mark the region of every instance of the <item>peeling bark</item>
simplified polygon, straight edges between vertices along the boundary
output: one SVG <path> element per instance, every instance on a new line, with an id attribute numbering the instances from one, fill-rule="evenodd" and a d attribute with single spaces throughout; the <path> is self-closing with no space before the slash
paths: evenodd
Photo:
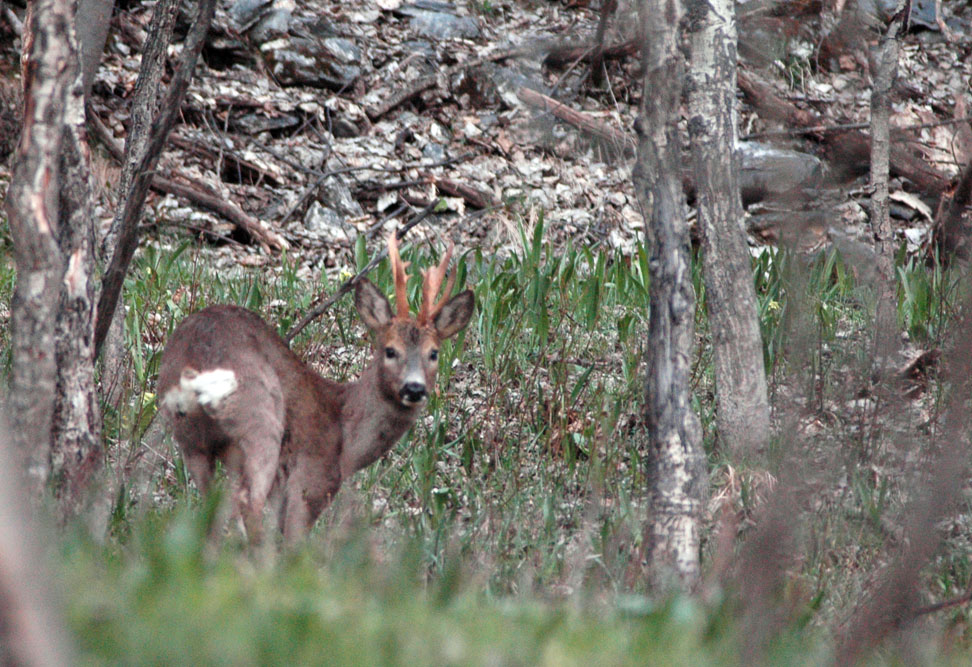
<path id="1" fill-rule="evenodd" d="M 70 0 L 39 0 L 31 5 L 26 27 L 24 65 L 24 125 L 16 152 L 6 204 L 17 272 L 11 315 L 12 362 L 9 402 L 12 441 L 27 464 L 31 490 L 36 495 L 41 491 L 48 478 L 56 377 L 55 328 L 64 262 L 57 240 L 59 211 L 58 173 L 69 91 L 75 77 L 77 60 L 65 36 L 72 30 L 73 17 Z"/>
<path id="2" fill-rule="evenodd" d="M 69 95 L 65 131 L 60 160 L 60 225 L 58 242 L 67 263 L 61 286 L 56 329 L 57 379 L 55 397 L 51 457 L 51 474 L 62 520 L 77 515 L 82 508 L 90 482 L 102 465 L 101 418 L 95 383 L 93 344 L 95 240 L 95 227 L 93 213 L 93 190 L 90 182 L 91 160 L 85 131 L 83 85 L 79 68 Z"/>
<path id="3" fill-rule="evenodd" d="M 634 175 L 635 188 L 643 209 L 650 214 L 646 228 L 650 257 L 650 300 L 649 339 L 652 343 L 647 349 L 646 411 L 650 442 L 648 468 L 650 517 L 645 528 L 645 546 L 651 584 L 660 588 L 673 584 L 687 590 L 695 586 L 699 578 L 699 523 L 705 480 L 705 464 L 699 422 L 691 407 L 689 381 L 694 333 L 695 295 L 691 280 L 690 243 L 681 179 L 678 115 L 684 67 L 676 44 L 682 11 L 680 0 L 644 0 L 639 5 L 640 17 L 645 33 L 645 79 L 641 110 L 635 128 L 638 135 L 638 157 Z"/>
<path id="4" fill-rule="evenodd" d="M 716 418 L 719 441 L 733 454 L 745 454 L 763 451 L 770 437 L 770 416 L 761 337 L 751 262 L 743 226 L 736 149 L 736 29 L 733 3 L 726 0 L 689 0 L 690 29 L 692 33 L 692 64 L 689 77 L 690 116 L 688 128 L 692 146 L 707 307 L 712 338 L 717 405 Z"/>
<path id="5" fill-rule="evenodd" d="M 14 358 L 9 401 L 13 438 L 27 459 L 31 490 L 35 497 L 52 481 L 62 520 L 78 513 L 90 477 L 101 465 L 100 417 L 96 395 L 92 349 L 93 287 L 92 283 L 94 230 L 89 176 L 91 169 L 84 128 L 83 89 L 77 42 L 73 30 L 76 6 L 71 0 L 49 0 L 31 4 L 25 46 L 25 121 L 7 202 L 17 259 L 18 277 L 13 315 Z"/>

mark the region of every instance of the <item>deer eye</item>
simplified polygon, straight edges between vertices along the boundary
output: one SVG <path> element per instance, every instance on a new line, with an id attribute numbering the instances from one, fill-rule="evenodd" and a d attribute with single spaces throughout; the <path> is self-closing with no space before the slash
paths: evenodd
<path id="1" fill-rule="evenodd" d="M 429 352 L 429 359 L 432 361 L 437 361 L 438 357 L 438 350 L 434 349 Z"/>
<path id="2" fill-rule="evenodd" d="M 388 359 L 395 359 L 398 355 L 397 351 L 392 347 L 385 347 L 385 357 Z"/>

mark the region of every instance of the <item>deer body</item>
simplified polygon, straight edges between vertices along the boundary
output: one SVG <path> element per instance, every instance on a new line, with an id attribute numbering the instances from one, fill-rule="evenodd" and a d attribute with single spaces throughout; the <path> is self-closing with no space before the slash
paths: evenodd
<path id="1" fill-rule="evenodd" d="M 233 478 L 233 501 L 251 541 L 261 540 L 263 511 L 269 494 L 282 493 L 280 525 L 288 542 L 305 536 L 345 479 L 385 455 L 418 417 L 434 384 L 439 343 L 466 327 L 474 307 L 470 290 L 433 304 L 427 295 L 418 318 L 410 317 L 405 296 L 405 275 L 395 242 L 390 240 L 389 249 L 395 274 L 398 314 L 394 316 L 387 300 L 367 279 L 357 283 L 355 307 L 375 337 L 374 359 L 355 382 L 340 383 L 323 378 L 299 359 L 269 325 L 253 312 L 234 306 L 211 306 L 188 317 L 172 334 L 162 358 L 157 390 L 191 476 L 203 493 L 208 489 L 217 459 L 222 461 Z M 447 253 L 442 264 L 425 274 L 425 286 L 435 299 L 451 253 Z"/>

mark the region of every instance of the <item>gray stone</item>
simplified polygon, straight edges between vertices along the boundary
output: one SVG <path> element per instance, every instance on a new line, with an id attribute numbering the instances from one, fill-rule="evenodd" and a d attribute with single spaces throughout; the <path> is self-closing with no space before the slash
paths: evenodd
<path id="1" fill-rule="evenodd" d="M 265 55 L 267 63 L 274 77 L 284 86 L 295 85 L 303 85 L 317 87 L 325 87 L 336 90 L 347 89 L 361 74 L 361 51 L 352 41 L 343 38 L 331 37 L 320 40 L 301 37 L 291 37 L 285 40 L 279 39 L 262 45 L 261 50 Z"/>
<path id="2" fill-rule="evenodd" d="M 814 156 L 757 142 L 741 142 L 738 148 L 739 164 L 740 168 L 739 179 L 743 202 L 747 204 L 765 199 L 771 199 L 806 188 L 814 188 L 819 186 L 822 176 L 822 162 Z"/>

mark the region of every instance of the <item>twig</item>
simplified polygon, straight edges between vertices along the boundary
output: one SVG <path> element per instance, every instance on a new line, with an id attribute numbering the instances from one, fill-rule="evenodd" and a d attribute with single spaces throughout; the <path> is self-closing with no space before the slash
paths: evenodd
<path id="1" fill-rule="evenodd" d="M 972 599 L 972 589 L 960 596 L 913 610 L 910 614 L 910 620 L 939 611 L 969 603 Z"/>
<path id="2" fill-rule="evenodd" d="M 362 270 L 347 280 L 329 297 L 320 304 L 311 309 L 287 334 L 285 339 L 288 344 L 311 322 L 322 315 L 335 303 L 352 289 L 355 285 L 381 262 L 387 255 L 387 247 L 380 250 Z M 434 201 L 396 231 L 396 238 L 400 240 L 404 239 L 408 232 L 434 211 L 439 201 Z"/>

